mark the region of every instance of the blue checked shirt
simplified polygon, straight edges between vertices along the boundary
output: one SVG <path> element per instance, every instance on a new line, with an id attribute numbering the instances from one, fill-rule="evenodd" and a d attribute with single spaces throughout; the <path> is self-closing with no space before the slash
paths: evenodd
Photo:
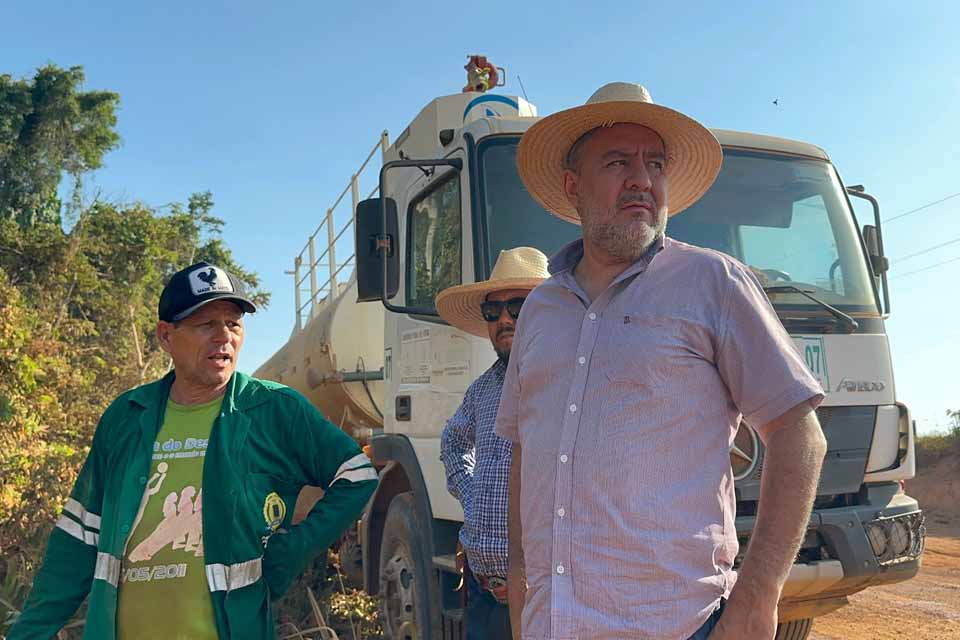
<path id="1" fill-rule="evenodd" d="M 507 572 L 507 521 L 509 468 L 511 463 L 512 443 L 496 435 L 494 429 L 507 365 L 499 360 L 467 388 L 463 402 L 444 428 L 441 439 L 441 458 L 445 466 L 448 490 L 460 501 L 464 511 L 464 522 L 459 535 L 472 571 L 477 575 L 505 577 Z"/>

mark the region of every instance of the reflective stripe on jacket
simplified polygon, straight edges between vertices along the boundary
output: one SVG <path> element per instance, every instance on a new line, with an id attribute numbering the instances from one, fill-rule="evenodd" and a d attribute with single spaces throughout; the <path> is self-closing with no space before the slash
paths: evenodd
<path id="1" fill-rule="evenodd" d="M 205 570 L 220 638 L 261 640 L 274 637 L 271 601 L 279 597 L 315 556 L 334 543 L 349 524 L 356 520 L 376 486 L 377 476 L 372 464 L 352 439 L 325 418 L 298 392 L 282 385 L 235 372 L 227 388 L 220 412 L 211 431 L 203 468 L 203 535 Z M 51 535 L 45 556 L 21 616 L 9 633 L 8 640 L 44 639 L 53 638 L 89 593 L 84 639 L 114 640 L 120 563 L 148 478 L 154 443 L 161 425 L 174 372 L 158 381 L 130 390 L 113 402 L 100 419 L 88 457 Z M 305 520 L 294 527 L 290 525 L 297 496 L 304 485 L 324 486 L 325 492 Z M 279 511 L 285 512 L 277 534 L 266 519 Z M 281 498 L 282 508 L 273 497 L 268 510 L 267 497 L 273 493 Z"/>

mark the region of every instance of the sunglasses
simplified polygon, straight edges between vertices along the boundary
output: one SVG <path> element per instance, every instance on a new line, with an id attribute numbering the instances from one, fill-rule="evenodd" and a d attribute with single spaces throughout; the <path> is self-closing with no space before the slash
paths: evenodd
<path id="1" fill-rule="evenodd" d="M 514 298 L 504 301 L 484 301 L 480 306 L 481 312 L 485 320 L 489 322 L 496 322 L 500 317 L 505 307 L 510 317 L 516 320 L 519 316 L 525 298 Z"/>

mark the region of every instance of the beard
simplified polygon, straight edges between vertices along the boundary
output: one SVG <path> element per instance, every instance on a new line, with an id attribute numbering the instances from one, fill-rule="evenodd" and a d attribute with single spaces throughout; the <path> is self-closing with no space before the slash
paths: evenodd
<path id="1" fill-rule="evenodd" d="M 581 218 L 583 240 L 599 248 L 620 262 L 631 263 L 636 262 L 665 230 L 667 219 L 666 209 L 654 207 L 652 224 L 642 220 L 629 220 L 621 223 L 613 221 L 620 207 L 640 198 L 634 194 L 626 194 L 619 198 L 615 208 L 590 207 Z"/>
<path id="2" fill-rule="evenodd" d="M 509 357 L 512 346 L 515 329 L 515 325 L 513 321 L 508 322 L 498 322 L 495 333 L 491 336 L 491 344 L 499 360 L 505 365 L 509 363 Z M 509 339 L 504 338 L 504 334 L 509 334 Z"/>

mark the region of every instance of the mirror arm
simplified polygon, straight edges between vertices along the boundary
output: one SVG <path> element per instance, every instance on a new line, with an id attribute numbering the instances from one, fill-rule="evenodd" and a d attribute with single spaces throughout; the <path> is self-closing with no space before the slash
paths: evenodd
<path id="1" fill-rule="evenodd" d="M 890 302 L 887 270 L 889 266 L 889 262 L 885 257 L 879 203 L 877 199 L 865 191 L 863 185 L 855 185 L 846 189 L 847 193 L 851 196 L 863 199 L 871 203 L 874 214 L 879 256 L 882 260 L 881 265 L 885 268 L 880 272 L 882 281 L 884 312 L 890 314 Z M 871 256 L 871 268 L 875 267 Z"/>

